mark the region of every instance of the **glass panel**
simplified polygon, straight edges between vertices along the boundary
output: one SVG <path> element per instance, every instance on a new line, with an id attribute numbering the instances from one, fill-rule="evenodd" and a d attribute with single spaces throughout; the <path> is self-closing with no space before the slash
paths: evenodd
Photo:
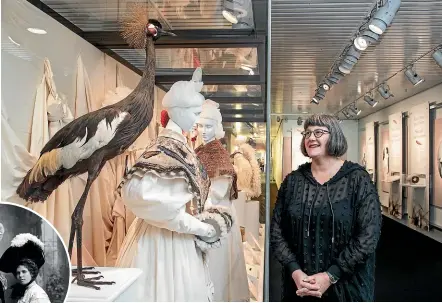
<path id="1" fill-rule="evenodd" d="M 63 0 L 43 0 L 43 2 L 62 16 L 77 26 L 84 31 L 119 31 L 119 20 L 129 11 L 131 6 L 135 3 L 144 3 L 148 5 L 149 18 L 154 18 L 159 20 L 162 24 L 163 28 L 179 30 L 184 29 L 225 29 L 248 28 L 253 29 L 254 25 L 252 4 L 251 0 L 234 1 L 233 5 L 232 1 L 214 0 L 206 0 L 202 1 L 188 0 L 121 0 L 117 1 L 113 0 L 85 0 L 81 1 Z M 230 23 L 236 18 L 239 23 L 235 24 Z M 233 19 L 228 17 L 233 16 Z"/>
<path id="2" fill-rule="evenodd" d="M 174 48 L 172 49 L 158 49 L 156 52 L 156 65 L 157 69 L 162 69 L 167 71 L 187 68 L 194 68 L 198 66 L 202 67 L 206 75 L 259 75 L 257 52 L 257 48 L 218 48 L 214 49 L 206 48 Z M 113 51 L 132 64 L 141 69 L 144 67 L 145 59 L 145 51 L 141 49 L 113 49 Z"/>

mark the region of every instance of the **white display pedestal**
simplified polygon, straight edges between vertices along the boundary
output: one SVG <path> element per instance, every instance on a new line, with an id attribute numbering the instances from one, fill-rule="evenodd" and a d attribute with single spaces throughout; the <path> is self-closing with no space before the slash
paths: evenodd
<path id="1" fill-rule="evenodd" d="M 237 221 L 239 226 L 245 227 L 246 225 L 245 215 L 246 213 L 246 195 L 244 192 L 240 192 L 238 193 L 238 197 L 237 199 L 232 201 L 232 202 L 234 205 L 236 212 Z"/>
<path id="2" fill-rule="evenodd" d="M 68 294 L 67 302 L 127 302 L 134 301 L 134 297 L 135 291 L 133 286 L 142 273 L 141 269 L 135 268 L 100 267 L 94 268 L 102 273 L 101 274 L 104 278 L 100 279 L 103 281 L 113 281 L 116 283 L 112 285 L 97 285 L 102 289 L 98 290 L 90 288 L 78 286 L 75 282 L 71 285 Z M 86 275 L 86 277 L 93 277 L 98 275 Z M 72 268 L 75 269 L 74 265 Z"/>
<path id="3" fill-rule="evenodd" d="M 257 242 L 259 238 L 259 230 L 260 226 L 259 217 L 259 201 L 245 201 L 245 223 L 246 241 L 253 247 L 255 247 Z"/>

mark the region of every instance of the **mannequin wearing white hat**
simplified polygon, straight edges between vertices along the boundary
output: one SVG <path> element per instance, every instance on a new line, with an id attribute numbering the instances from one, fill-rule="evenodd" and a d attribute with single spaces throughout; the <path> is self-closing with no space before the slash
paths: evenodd
<path id="1" fill-rule="evenodd" d="M 222 117 L 217 103 L 211 100 L 207 100 L 204 104 L 200 117 L 197 121 L 198 129 L 198 134 L 202 139 L 204 144 L 198 147 L 195 151 L 199 159 L 205 168 L 211 180 L 210 193 L 211 203 L 217 206 L 221 206 L 229 208 L 232 215 L 233 223 L 229 236 L 222 240 L 220 248 L 209 251 L 208 255 L 210 275 L 214 285 L 214 301 L 223 302 L 231 302 L 250 301 L 249 289 L 240 228 L 236 221 L 236 213 L 231 200 L 238 197 L 236 182 L 236 174 L 230 160 L 229 154 L 218 140 L 224 137 L 224 133 L 222 123 Z"/>
<path id="2" fill-rule="evenodd" d="M 231 222 L 218 215 L 217 219 L 207 220 L 208 212 L 205 205 L 208 194 L 210 181 L 201 166 L 194 152 L 189 146 L 183 132 L 189 131 L 200 114 L 204 98 L 200 93 L 203 84 L 201 80 L 201 70 L 197 68 L 191 81 L 180 81 L 174 84 L 163 98 L 163 106 L 167 111 L 169 119 L 166 126 L 160 133 L 155 143 L 146 150 L 123 179 L 119 187 L 124 203 L 137 217 L 128 232 L 116 263 L 117 267 L 136 267 L 142 269 L 143 273 L 137 281 L 136 301 L 210 301 L 213 296 L 213 289 L 204 260 L 204 252 L 201 248 L 207 249 L 214 245 L 219 245 L 221 237 Z"/>

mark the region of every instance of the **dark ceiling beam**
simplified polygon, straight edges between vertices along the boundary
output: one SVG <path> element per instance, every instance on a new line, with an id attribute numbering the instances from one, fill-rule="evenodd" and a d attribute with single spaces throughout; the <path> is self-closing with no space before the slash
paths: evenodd
<path id="1" fill-rule="evenodd" d="M 265 118 L 264 116 L 262 117 L 243 117 L 239 118 L 231 117 L 223 117 L 223 122 L 265 122 Z"/>
<path id="2" fill-rule="evenodd" d="M 264 103 L 262 98 L 260 97 L 233 97 L 235 96 L 227 97 L 215 96 L 211 96 L 206 93 L 203 93 L 206 99 L 210 99 L 220 104 L 260 104 Z"/>
<path id="3" fill-rule="evenodd" d="M 264 110 L 262 109 L 220 109 L 221 113 L 224 115 L 241 115 L 245 116 L 250 115 L 262 115 L 264 114 Z"/>
<path id="4" fill-rule="evenodd" d="M 257 47 L 265 43 L 265 36 L 257 36 L 255 35 L 249 36 L 247 32 L 240 31 L 244 33 L 244 35 L 238 35 L 237 30 L 214 30 L 202 30 L 198 31 L 194 30 L 177 30 L 173 31 L 178 35 L 175 37 L 163 37 L 155 42 L 156 49 L 173 48 L 229 48 L 252 47 Z M 89 42 L 100 49 L 106 48 L 115 49 L 127 49 L 131 48 L 121 36 L 119 32 L 115 31 L 96 31 L 92 32 L 84 32 L 83 37 Z M 223 36 L 218 33 L 225 32 Z M 196 34 L 196 32 L 201 32 L 201 34 Z"/>
<path id="5" fill-rule="evenodd" d="M 259 75 L 207 75 L 203 74 L 202 80 L 205 85 L 262 85 L 261 80 Z M 192 74 L 160 74 L 158 72 L 155 78 L 156 84 L 164 84 L 162 85 L 172 84 L 178 81 L 188 81 L 192 78 Z"/>

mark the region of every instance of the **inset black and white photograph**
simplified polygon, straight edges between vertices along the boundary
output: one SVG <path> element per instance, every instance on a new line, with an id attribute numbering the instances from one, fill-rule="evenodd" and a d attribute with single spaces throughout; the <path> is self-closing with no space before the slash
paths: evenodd
<path id="1" fill-rule="evenodd" d="M 15 204 L 0 202 L 0 303 L 63 303 L 67 295 L 70 282 L 70 265 L 67 250 L 58 233 L 49 222 L 33 211 Z"/>

